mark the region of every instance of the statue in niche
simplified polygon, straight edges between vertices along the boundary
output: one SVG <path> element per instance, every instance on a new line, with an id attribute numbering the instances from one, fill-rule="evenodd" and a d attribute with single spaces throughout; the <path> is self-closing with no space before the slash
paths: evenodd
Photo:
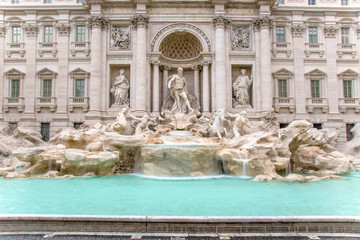
<path id="1" fill-rule="evenodd" d="M 184 76 L 183 75 L 183 70 L 180 66 L 177 70 L 177 74 L 170 76 L 167 81 L 167 86 L 170 90 L 170 96 L 168 96 L 163 105 L 161 111 L 162 117 L 168 110 L 173 114 L 194 114 L 200 116 L 199 108 L 200 110 L 199 104 L 195 98 L 188 93 L 187 88 L 187 84 Z"/>
<path id="2" fill-rule="evenodd" d="M 250 78 L 246 75 L 246 71 L 247 70 L 243 69 L 241 71 L 241 75 L 237 77 L 233 84 L 233 107 L 246 106 L 250 106 L 249 91 L 250 87 L 252 84 L 252 78 Z"/>
<path id="3" fill-rule="evenodd" d="M 124 74 L 125 72 L 122 68 L 120 71 L 120 74 L 116 79 L 110 91 L 114 96 L 115 100 L 113 105 L 111 106 L 128 106 L 129 104 L 129 100 L 128 93 L 130 85 L 128 80 L 125 76 Z"/>
<path id="4" fill-rule="evenodd" d="M 233 44 L 233 49 L 240 49 L 249 48 L 250 46 L 250 31 L 248 27 L 234 27 L 233 30 L 233 38 L 232 36 Z"/>
<path id="5" fill-rule="evenodd" d="M 128 49 L 130 44 L 130 36 L 128 30 L 129 29 L 124 29 L 120 27 L 114 27 L 112 28 L 111 37 L 111 47 L 114 48 L 124 49 Z"/>

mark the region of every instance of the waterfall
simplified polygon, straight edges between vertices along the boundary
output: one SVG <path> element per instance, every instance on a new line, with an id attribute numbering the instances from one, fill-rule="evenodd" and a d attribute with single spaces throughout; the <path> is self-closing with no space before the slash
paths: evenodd
<path id="1" fill-rule="evenodd" d="M 350 173 L 356 172 L 356 170 L 354 166 L 352 166 L 354 165 L 350 163 Z"/>
<path id="2" fill-rule="evenodd" d="M 243 172 L 242 176 L 245 177 L 250 177 L 247 172 L 248 168 L 248 164 L 249 160 L 248 159 L 244 159 L 242 160 L 243 164 L 242 169 L 243 167 Z"/>
<path id="3" fill-rule="evenodd" d="M 251 177 L 249 169 L 249 164 L 248 166 L 249 161 L 248 157 L 248 153 L 246 152 L 240 151 L 239 150 L 235 151 L 236 154 L 238 159 L 242 162 L 242 173 L 241 177 L 248 178 L 250 178 Z"/>
<path id="4" fill-rule="evenodd" d="M 288 175 L 292 173 L 291 169 L 291 165 L 290 160 L 289 158 L 286 165 L 286 175 Z"/>

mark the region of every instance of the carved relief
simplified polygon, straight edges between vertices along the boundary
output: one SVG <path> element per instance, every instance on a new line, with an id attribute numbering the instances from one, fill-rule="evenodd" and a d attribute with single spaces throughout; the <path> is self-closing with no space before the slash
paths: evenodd
<path id="1" fill-rule="evenodd" d="M 336 37 L 336 33 L 338 29 L 339 28 L 335 25 L 326 25 L 324 28 L 325 37 L 329 38 L 333 38 Z"/>
<path id="2" fill-rule="evenodd" d="M 62 23 L 60 23 L 56 25 L 56 27 L 59 33 L 59 35 L 68 35 L 70 32 L 70 25 L 68 24 Z"/>
<path id="3" fill-rule="evenodd" d="M 262 27 L 270 27 L 272 24 L 272 18 L 270 16 L 264 15 L 266 16 L 261 16 L 253 20 L 253 24 L 256 28 L 260 29 Z"/>
<path id="4" fill-rule="evenodd" d="M 111 33 L 111 48 L 120 49 L 129 49 L 130 43 L 130 37 L 129 28 L 127 27 L 116 26 L 112 26 Z"/>
<path id="5" fill-rule="evenodd" d="M 144 27 L 146 28 L 149 20 L 149 17 L 145 15 L 135 15 L 135 16 L 130 19 L 132 20 L 130 20 L 133 26 L 133 28 Z"/>
<path id="6" fill-rule="evenodd" d="M 25 31 L 27 36 L 36 36 L 38 30 L 38 26 L 35 24 L 25 24 L 23 27 Z"/>
<path id="7" fill-rule="evenodd" d="M 305 28 L 306 28 L 304 24 L 293 24 L 291 29 L 292 31 L 293 36 L 303 36 Z"/>
<path id="8" fill-rule="evenodd" d="M 235 27 L 234 25 L 233 29 L 232 42 L 232 47 L 234 50 L 249 49 L 250 47 L 250 31 L 249 27 Z"/>
<path id="9" fill-rule="evenodd" d="M 90 28 L 105 28 L 107 25 L 108 24 L 108 20 L 102 16 L 91 16 L 88 20 Z"/>
<path id="10" fill-rule="evenodd" d="M 227 25 L 229 25 L 231 21 L 226 17 L 222 15 L 214 17 L 212 21 L 215 27 L 215 28 L 220 27 L 227 27 Z"/>

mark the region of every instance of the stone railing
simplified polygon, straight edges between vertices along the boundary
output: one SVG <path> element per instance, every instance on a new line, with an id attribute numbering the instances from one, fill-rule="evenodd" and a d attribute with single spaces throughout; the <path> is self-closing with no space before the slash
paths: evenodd
<path id="1" fill-rule="evenodd" d="M 36 106 L 36 111 L 39 112 L 41 111 L 41 108 L 49 108 L 51 112 L 55 112 L 56 110 L 56 97 L 37 97 Z"/>
<path id="2" fill-rule="evenodd" d="M 84 52 L 87 57 L 89 56 L 90 52 L 90 42 L 71 42 L 71 44 L 70 51 L 72 56 L 75 57 L 77 52 Z"/>
<path id="3" fill-rule="evenodd" d="M 342 58 L 344 54 L 350 54 L 353 59 L 356 57 L 357 53 L 357 48 L 356 44 L 344 44 L 340 43 L 338 44 L 337 45 L 337 54 L 339 58 Z"/>
<path id="4" fill-rule="evenodd" d="M 23 112 L 24 110 L 25 105 L 24 102 L 25 102 L 23 97 L 5 97 L 5 101 L 3 106 L 4 108 L 4 112 L 9 112 L 9 109 L 12 108 L 18 108 L 16 109 L 20 112 Z"/>
<path id="5" fill-rule="evenodd" d="M 306 57 L 310 57 L 310 56 L 312 53 L 317 54 L 320 56 L 318 57 L 323 57 L 325 51 L 324 48 L 324 44 L 322 43 L 305 43 L 305 53 Z"/>
<path id="6" fill-rule="evenodd" d="M 54 56 L 52 57 L 56 57 L 57 51 L 57 43 L 55 42 L 39 42 L 39 47 L 38 52 L 40 57 L 42 57 L 44 53 L 50 53 Z"/>
<path id="7" fill-rule="evenodd" d="M 326 113 L 328 111 L 328 107 L 327 98 L 307 98 L 306 101 L 306 108 L 307 112 L 312 113 L 315 108 L 317 108 L 321 109 L 323 113 Z"/>
<path id="8" fill-rule="evenodd" d="M 347 109 L 354 109 L 355 113 L 359 113 L 360 111 L 360 109 L 359 98 L 339 98 L 339 111 L 342 113 L 346 112 Z"/>
<path id="9" fill-rule="evenodd" d="M 89 108 L 89 97 L 70 97 L 69 100 L 69 111 L 72 112 L 74 111 L 74 108 L 83 108 L 84 111 L 87 112 Z"/>
<path id="10" fill-rule="evenodd" d="M 295 107 L 294 98 L 290 97 L 275 97 L 274 100 L 274 108 L 275 112 L 279 112 L 281 108 L 285 108 L 289 109 L 289 112 L 292 113 L 295 111 Z"/>
<path id="11" fill-rule="evenodd" d="M 19 53 L 21 57 L 23 57 L 25 53 L 25 43 L 7 43 L 6 48 L 6 53 L 9 58 L 11 57 L 12 53 Z"/>
<path id="12" fill-rule="evenodd" d="M 287 57 L 290 57 L 291 53 L 291 43 L 289 42 L 273 42 L 272 45 L 272 52 L 274 57 L 276 57 L 278 53 L 283 52 L 284 54 L 285 52 Z"/>

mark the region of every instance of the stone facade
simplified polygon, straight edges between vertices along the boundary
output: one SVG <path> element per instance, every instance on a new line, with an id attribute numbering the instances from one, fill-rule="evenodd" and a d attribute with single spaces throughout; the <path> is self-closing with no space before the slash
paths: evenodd
<path id="1" fill-rule="evenodd" d="M 121 68 L 130 84 L 129 92 L 130 108 L 139 114 L 149 112 L 153 115 L 159 115 L 164 100 L 169 94 L 166 81 L 180 65 L 188 82 L 188 91 L 199 101 L 202 114 L 210 114 L 222 107 L 233 113 L 247 111 L 249 119 L 258 120 L 273 109 L 279 122 L 285 124 L 297 119 L 306 119 L 316 124 L 341 130 L 338 147 L 346 141 L 346 127 L 358 121 L 360 112 L 359 63 L 359 49 L 357 41 L 360 36 L 360 1 L 351 1 L 346 5 L 340 0 L 328 1 L 320 0 L 311 5 L 306 0 L 285 0 L 275 4 L 273 0 L 225 1 L 212 0 L 196 1 L 169 1 L 126 0 L 122 1 L 90 0 L 82 3 L 71 0 L 1 0 L 0 5 L 0 62 L 0 120 L 18 124 L 34 130 L 45 131 L 50 125 L 50 136 L 59 129 L 82 123 L 107 123 L 114 120 L 119 110 L 114 105 L 114 98 L 110 91 Z M 243 69 L 252 81 L 249 91 L 249 105 L 234 104 L 233 84 Z"/>

